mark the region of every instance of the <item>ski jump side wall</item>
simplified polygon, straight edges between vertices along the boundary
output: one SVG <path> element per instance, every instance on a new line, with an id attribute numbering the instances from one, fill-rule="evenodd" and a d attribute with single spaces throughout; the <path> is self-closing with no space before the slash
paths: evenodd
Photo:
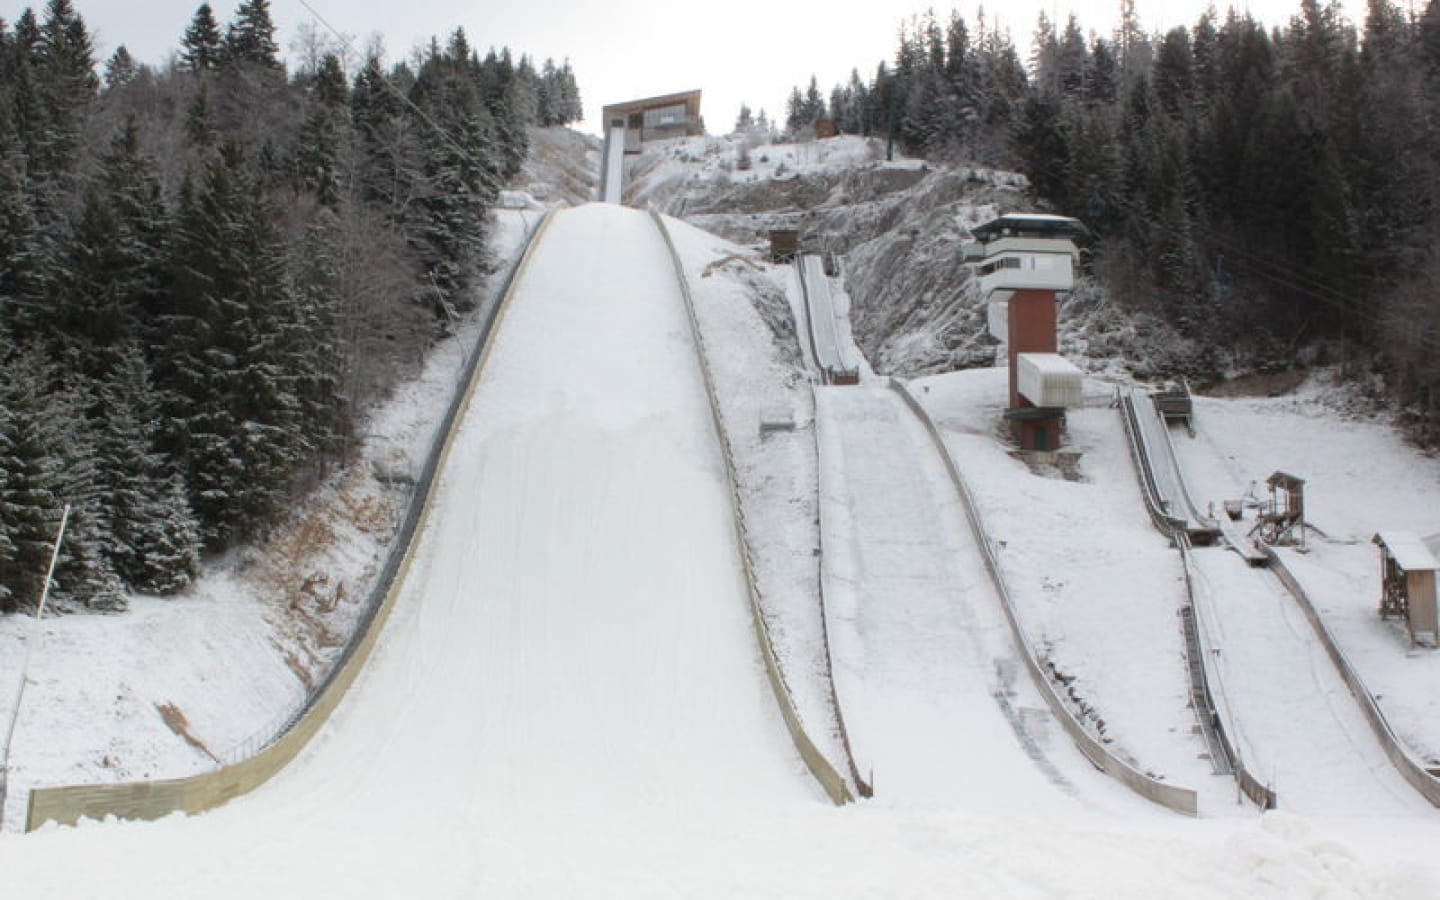
<path id="1" fill-rule="evenodd" d="M 413 502 L 372 596 L 379 598 L 366 622 L 330 674 L 274 741 L 251 757 L 207 773 L 174 779 L 33 789 L 29 796 L 27 830 L 33 830 L 50 821 L 71 826 L 83 818 L 157 819 L 177 811 L 193 814 L 215 808 L 262 785 L 291 762 L 323 727 L 369 659 L 400 592 L 415 551 L 414 537 L 428 516 L 435 498 L 436 474 L 444 468 L 457 426 L 469 405 L 490 349 L 491 343 L 525 269 L 556 213 L 552 208 L 532 233 L 473 349 L 460 385 L 441 425 L 417 487 L 418 502 Z"/>
<path id="2" fill-rule="evenodd" d="M 854 801 L 854 797 L 844 777 L 819 750 L 804 729 L 779 664 L 760 606 L 758 585 L 751 560 L 749 539 L 738 492 L 738 480 L 732 449 L 724 426 L 715 384 L 688 281 L 675 244 L 660 214 L 651 210 L 651 215 L 666 244 L 682 294 L 716 435 L 722 454 L 744 578 L 749 596 L 752 622 L 768 679 L 793 742 L 802 759 L 831 800 L 838 806 Z M 849 762 L 852 772 L 856 769 L 852 758 Z"/>
<path id="3" fill-rule="evenodd" d="M 1047 676 L 1016 613 L 1002 572 L 987 534 L 979 510 L 959 469 L 933 420 L 905 384 L 892 378 L 890 384 L 925 427 L 937 449 L 953 484 L 962 501 L 970 527 L 984 559 L 987 572 L 996 589 L 1006 618 L 1032 680 L 1055 716 L 1084 756 L 1096 767 L 1144 798 L 1177 812 L 1193 816 L 1198 815 L 1198 797 L 1194 790 L 1162 782 L 1148 776 L 1117 756 L 1083 726 L 1057 692 Z"/>
<path id="4" fill-rule="evenodd" d="M 1366 687 L 1322 620 L 1308 595 L 1285 563 L 1282 555 L 1267 544 L 1262 549 L 1270 561 L 1270 567 L 1303 612 L 1361 709 L 1388 758 L 1405 780 L 1433 805 L 1440 807 L 1440 780 L 1418 760 L 1396 735 L 1372 694 Z"/>

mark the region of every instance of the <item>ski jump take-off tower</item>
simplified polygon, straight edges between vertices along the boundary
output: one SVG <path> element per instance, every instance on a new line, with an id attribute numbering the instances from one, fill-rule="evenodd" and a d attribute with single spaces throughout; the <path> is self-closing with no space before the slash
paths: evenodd
<path id="1" fill-rule="evenodd" d="M 974 266 L 981 296 L 986 303 L 990 332 L 1004 346 L 1009 365 L 1009 405 L 1006 414 L 1022 451 L 1039 452 L 1059 450 L 1066 408 L 1080 404 L 1082 376 L 1078 368 L 1057 354 L 1057 295 L 1073 289 L 1075 265 L 1079 252 L 1076 242 L 1090 235 L 1076 219 L 1044 214 L 1009 214 L 973 229 L 976 242 L 965 246 L 965 260 Z"/>

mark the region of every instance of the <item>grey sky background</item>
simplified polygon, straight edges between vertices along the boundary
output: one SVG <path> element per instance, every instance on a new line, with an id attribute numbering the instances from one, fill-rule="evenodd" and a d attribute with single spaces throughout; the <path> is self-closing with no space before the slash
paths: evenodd
<path id="1" fill-rule="evenodd" d="M 953 8 L 961 12 L 974 31 L 981 3 L 855 3 L 831 0 L 732 0 L 708 5 L 629 0 L 308 0 L 311 9 L 362 49 L 378 35 L 390 60 L 402 58 L 434 36 L 443 38 L 460 25 L 476 48 L 507 46 L 537 61 L 570 59 L 579 83 L 587 117 L 580 128 L 598 134 L 601 105 L 696 88 L 703 90 L 703 110 L 710 132 L 728 132 L 742 102 L 782 119 L 790 86 L 807 84 L 813 73 L 825 93 L 857 67 L 867 81 L 878 62 L 893 56 L 901 23 L 930 7 L 945 22 Z M 121 43 L 143 62 L 160 64 L 173 52 L 201 0 L 71 0 L 97 37 L 97 54 L 102 61 Z M 1066 4 L 1044 0 L 1014 0 L 984 5 L 986 21 L 1008 28 L 1024 57 L 1040 10 L 1061 23 L 1073 10 L 1086 31 L 1109 34 L 1118 18 L 1120 0 L 1075 0 Z M 1197 20 L 1208 0 L 1137 0 L 1137 10 L 1147 30 L 1161 31 Z M 279 43 L 287 51 L 307 27 L 328 38 L 332 35 L 299 0 L 270 0 Z M 1299 10 L 1299 0 L 1253 0 L 1234 5 L 1270 25 L 1284 24 Z M 45 0 L 24 5 L 5 0 L 0 15 L 10 22 L 28 5 L 41 14 Z M 240 0 L 210 0 L 222 27 L 231 17 Z M 1363 22 L 1363 0 L 1346 0 L 1345 7 L 1357 24 Z"/>

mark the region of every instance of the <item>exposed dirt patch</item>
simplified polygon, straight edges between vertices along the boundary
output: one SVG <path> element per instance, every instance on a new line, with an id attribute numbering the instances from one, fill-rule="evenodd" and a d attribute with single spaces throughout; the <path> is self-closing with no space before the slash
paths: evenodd
<path id="1" fill-rule="evenodd" d="M 1309 371 L 1305 369 L 1293 369 L 1284 371 L 1269 373 L 1253 373 L 1241 375 L 1234 378 L 1203 385 L 1196 388 L 1196 392 L 1204 396 L 1220 398 L 1264 397 L 1276 397 L 1293 393 L 1309 376 Z"/>
<path id="2" fill-rule="evenodd" d="M 221 763 L 220 758 L 202 741 L 192 732 L 187 718 L 181 709 L 173 703 L 166 702 L 154 704 L 168 728 L 177 735 L 181 737 L 189 744 L 202 752 L 217 763 Z"/>

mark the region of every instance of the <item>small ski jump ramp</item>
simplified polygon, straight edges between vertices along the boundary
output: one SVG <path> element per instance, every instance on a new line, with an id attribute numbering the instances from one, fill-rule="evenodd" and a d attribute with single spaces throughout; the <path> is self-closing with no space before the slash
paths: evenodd
<path id="1" fill-rule="evenodd" d="M 1173 519 L 1176 526 L 1184 529 L 1198 543 L 1212 543 L 1220 533 L 1218 522 L 1200 512 L 1190 495 L 1172 445 L 1167 424 L 1146 391 L 1135 389 L 1122 396 L 1125 411 L 1134 426 L 1133 440 L 1137 442 L 1136 451 L 1152 482 L 1156 501 L 1164 514 Z"/>
<path id="2" fill-rule="evenodd" d="M 822 568 L 837 698 L 844 712 L 859 771 L 873 778 L 874 798 L 888 804 L 931 809 L 951 808 L 1002 814 L 1016 809 L 1060 815 L 1087 806 L 1131 802 L 1117 786 L 1106 781 L 1069 743 L 1029 680 L 956 491 L 920 420 L 891 388 L 869 383 L 858 387 L 820 387 L 816 392 L 821 464 Z"/>
<path id="3" fill-rule="evenodd" d="M 795 264 L 800 280 L 812 352 L 826 384 L 839 383 L 852 384 L 858 382 L 858 365 L 851 359 L 845 342 L 840 337 L 833 300 L 821 258 L 818 254 L 806 252 L 796 256 Z"/>

